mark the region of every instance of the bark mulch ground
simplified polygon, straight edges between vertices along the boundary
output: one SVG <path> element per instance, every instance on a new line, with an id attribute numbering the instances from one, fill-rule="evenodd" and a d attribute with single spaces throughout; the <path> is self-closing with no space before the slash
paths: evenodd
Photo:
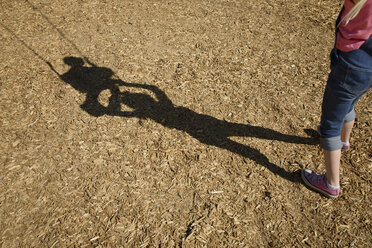
<path id="1" fill-rule="evenodd" d="M 323 169 L 321 151 L 315 130 L 320 118 L 320 107 L 329 69 L 328 55 L 333 45 L 334 23 L 341 6 L 341 1 L 289 0 L 220 0 L 212 1 L 182 0 L 171 1 L 83 0 L 1 0 L 0 5 L 0 128 L 0 246 L 6 247 L 365 247 L 372 243 L 371 180 L 372 165 L 371 134 L 371 93 L 364 96 L 356 106 L 358 117 L 352 136 L 352 149 L 342 155 L 342 194 L 336 201 L 325 198 L 305 187 L 300 179 L 299 170 L 310 166 L 320 173 Z"/>

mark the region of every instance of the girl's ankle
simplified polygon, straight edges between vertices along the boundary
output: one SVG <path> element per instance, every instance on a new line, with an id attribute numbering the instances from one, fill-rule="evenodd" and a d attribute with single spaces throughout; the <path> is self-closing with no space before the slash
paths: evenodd
<path id="1" fill-rule="evenodd" d="M 342 145 L 345 146 L 350 146 L 350 145 L 349 141 L 342 141 Z"/>
<path id="2" fill-rule="evenodd" d="M 326 181 L 327 188 L 331 189 L 332 190 L 336 190 L 340 189 L 340 185 L 334 186 L 335 185 L 331 185 L 327 182 Z"/>
<path id="3" fill-rule="evenodd" d="M 340 188 L 340 186 L 339 182 L 330 180 L 327 179 L 327 175 L 325 172 L 325 179 L 326 185 L 329 189 L 336 190 Z"/>

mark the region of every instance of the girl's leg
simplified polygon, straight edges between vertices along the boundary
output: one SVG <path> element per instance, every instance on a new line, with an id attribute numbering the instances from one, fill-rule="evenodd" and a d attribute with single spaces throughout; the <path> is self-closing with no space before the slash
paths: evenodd
<path id="1" fill-rule="evenodd" d="M 327 182 L 332 186 L 339 186 L 340 184 L 340 167 L 341 149 L 331 151 L 323 149 L 325 164 L 326 170 L 326 174 Z"/>
<path id="2" fill-rule="evenodd" d="M 345 77 L 346 70 L 337 70 L 337 73 L 332 71 L 329 76 L 323 98 L 321 121 L 319 131 L 321 135 L 321 145 L 323 149 L 326 170 L 326 174 L 319 174 L 307 169 L 303 170 L 301 176 L 307 186 L 329 197 L 333 198 L 338 197 L 340 190 L 340 163 L 342 143 L 341 138 L 341 133 L 342 127 L 345 121 L 348 121 L 347 116 L 350 109 L 352 108 L 355 95 L 348 92 L 342 87 L 343 83 L 342 82 Z"/>
<path id="3" fill-rule="evenodd" d="M 353 121 L 345 122 L 343 125 L 341 132 L 341 141 L 344 143 L 349 143 L 350 138 L 352 129 L 354 124 L 355 120 L 351 120 Z"/>
<path id="4" fill-rule="evenodd" d="M 338 87 L 338 85 L 334 79 L 330 76 L 324 95 L 322 107 L 321 128 L 323 154 L 326 172 L 324 177 L 326 178 L 324 188 L 326 190 L 333 186 L 339 188 L 340 182 L 340 166 L 342 142 L 341 133 L 344 126 L 342 125 L 346 124 L 345 128 L 349 128 L 345 130 L 349 133 L 350 125 L 343 121 L 349 121 L 348 111 L 352 106 L 353 100 L 353 96 L 349 96 L 347 93 L 344 93 L 342 88 Z"/>

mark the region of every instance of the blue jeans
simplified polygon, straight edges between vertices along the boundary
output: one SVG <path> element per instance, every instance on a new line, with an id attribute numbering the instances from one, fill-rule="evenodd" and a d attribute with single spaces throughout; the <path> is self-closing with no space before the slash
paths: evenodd
<path id="1" fill-rule="evenodd" d="M 351 52 L 342 52 L 334 48 L 331 53 L 331 68 L 323 98 L 321 122 L 319 129 L 321 136 L 321 146 L 325 149 L 331 151 L 341 149 L 342 145 L 341 138 L 341 131 L 343 124 L 354 120 L 356 116 L 354 109 L 355 103 L 372 87 L 372 68 L 363 68 L 358 65 L 370 65 L 372 62 L 372 55 L 360 56 L 360 54 Z M 368 60 L 366 61 L 359 61 L 361 60 Z"/>

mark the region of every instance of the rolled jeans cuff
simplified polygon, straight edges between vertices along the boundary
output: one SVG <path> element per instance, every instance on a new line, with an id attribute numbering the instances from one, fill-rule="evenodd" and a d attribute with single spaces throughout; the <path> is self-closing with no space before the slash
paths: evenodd
<path id="1" fill-rule="evenodd" d="M 323 149 L 331 151 L 336 150 L 338 150 L 342 148 L 342 144 L 340 135 L 335 137 L 327 138 L 322 138 L 321 141 L 321 145 Z"/>
<path id="2" fill-rule="evenodd" d="M 356 113 L 354 109 L 353 109 L 345 116 L 344 121 L 344 123 L 350 122 L 354 120 L 356 117 Z"/>

